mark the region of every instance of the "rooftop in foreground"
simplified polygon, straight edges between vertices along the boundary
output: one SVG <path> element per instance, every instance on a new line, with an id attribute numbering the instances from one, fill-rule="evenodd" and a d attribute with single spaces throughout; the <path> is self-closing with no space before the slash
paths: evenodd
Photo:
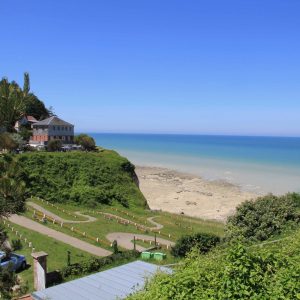
<path id="1" fill-rule="evenodd" d="M 108 300 L 123 299 L 135 292 L 143 288 L 147 278 L 151 277 L 158 271 L 169 273 L 173 271 L 168 268 L 159 266 L 141 261 L 136 261 L 104 271 L 78 279 L 33 293 L 32 296 L 34 300 L 42 300 L 46 299 L 57 300 L 63 300 L 67 299 L 78 300 Z"/>

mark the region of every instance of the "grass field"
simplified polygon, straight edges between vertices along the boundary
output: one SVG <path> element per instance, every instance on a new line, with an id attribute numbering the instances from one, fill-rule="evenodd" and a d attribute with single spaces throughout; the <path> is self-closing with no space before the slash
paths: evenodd
<path id="1" fill-rule="evenodd" d="M 111 207 L 102 207 L 92 210 L 73 205 L 63 206 L 56 204 L 59 209 L 55 208 L 41 201 L 34 201 L 39 205 L 61 217 L 68 219 L 68 213 L 73 216 L 76 211 L 95 217 L 97 220 L 93 222 L 70 224 L 63 224 L 67 227 L 62 227 L 58 224 L 52 224 L 51 222 L 47 222 L 47 226 L 73 236 L 81 238 L 92 243 L 94 242 L 85 238 L 85 237 L 70 230 L 71 227 L 85 233 L 93 237 L 105 240 L 108 233 L 115 232 L 125 232 L 150 235 L 148 237 L 154 237 L 154 230 L 151 232 L 150 228 L 156 227 L 146 220 L 150 217 L 155 217 L 154 221 L 163 225 L 164 227 L 159 230 L 155 230 L 158 236 L 174 241 L 175 241 L 183 235 L 197 233 L 195 232 L 214 233 L 222 237 L 224 233 L 224 225 L 221 223 L 185 217 L 181 217 L 176 215 L 159 212 L 154 212 L 147 210 L 139 209 L 131 210 L 123 208 Z M 104 212 L 119 216 L 130 221 L 135 222 L 139 225 L 150 227 L 147 229 L 137 229 L 134 224 L 119 224 L 115 218 L 110 220 L 97 212 Z M 25 213 L 25 216 L 32 218 L 33 210 L 31 209 Z M 65 209 L 65 213 L 61 212 Z M 106 245 L 100 245 L 104 247 Z"/>
<path id="2" fill-rule="evenodd" d="M 35 232 L 22 227 L 15 224 L 12 224 L 15 230 L 22 234 L 22 236 L 27 238 L 27 240 L 31 242 L 36 251 L 45 251 L 49 255 L 47 260 L 48 266 L 48 271 L 52 271 L 63 268 L 67 265 L 67 252 L 70 251 L 71 253 L 71 263 L 80 262 L 92 258 L 93 256 L 86 252 L 82 251 L 63 243 L 44 235 Z M 28 243 L 22 242 L 23 248 L 15 252 L 26 256 L 27 261 L 29 265 L 28 269 L 21 272 L 19 274 L 23 281 L 28 283 L 29 291 L 33 291 L 33 270 L 32 266 L 33 262 L 31 255 L 32 249 L 28 247 Z M 13 239 L 18 239 L 14 233 L 7 229 L 8 236 L 10 241 Z"/>
<path id="3" fill-rule="evenodd" d="M 56 204 L 52 206 L 51 203 L 44 202 L 39 199 L 28 199 L 64 219 L 73 221 L 86 220 L 86 218 L 82 217 L 75 218 L 75 212 L 80 212 L 96 218 L 97 220 L 93 222 L 70 224 L 65 223 L 63 227 L 59 224 L 54 224 L 49 221 L 43 224 L 49 227 L 80 239 L 95 245 L 111 250 L 110 243 L 106 238 L 106 234 L 114 232 L 123 232 L 135 234 L 144 234 L 148 235 L 150 239 L 154 240 L 154 233 L 149 230 L 145 232 L 136 228 L 136 226 L 129 224 L 125 225 L 120 223 L 115 219 L 110 220 L 99 212 L 112 214 L 134 222 L 147 227 L 156 227 L 146 218 L 156 217 L 152 220 L 164 226 L 163 229 L 157 230 L 157 237 L 161 237 L 174 242 L 183 235 L 190 234 L 197 232 L 208 232 L 223 236 L 224 232 L 224 225 L 221 223 L 203 220 L 156 211 L 155 212 L 140 208 L 129 209 L 119 206 L 101 206 L 96 209 L 89 209 L 85 207 L 72 204 Z M 73 263 L 90 259 L 92 255 L 43 235 L 13 224 L 14 228 L 31 242 L 36 251 L 44 251 L 49 254 L 48 263 L 48 270 L 51 271 L 65 267 L 67 263 L 67 251 L 71 251 L 71 259 Z M 154 251 L 166 253 L 167 257 L 165 260 L 159 261 L 152 259 L 148 262 L 164 265 L 177 263 L 181 260 L 172 257 L 169 250 L 163 249 L 159 249 Z M 24 282 L 28 282 L 29 291 L 33 291 L 33 271 L 31 266 L 19 274 Z M 25 255 L 29 264 L 32 265 L 31 250 L 27 244 L 23 243 L 23 249 L 16 252 Z M 33 216 L 33 209 L 28 205 L 29 210 L 24 213 L 24 216 L 36 220 Z M 147 248 L 151 247 L 148 242 L 137 241 L 137 244 Z M 98 243 L 87 237 L 88 236 L 97 237 L 106 243 Z M 86 237 L 70 229 L 71 227 L 85 233 Z M 8 230 L 9 238 L 16 239 L 15 234 Z"/>

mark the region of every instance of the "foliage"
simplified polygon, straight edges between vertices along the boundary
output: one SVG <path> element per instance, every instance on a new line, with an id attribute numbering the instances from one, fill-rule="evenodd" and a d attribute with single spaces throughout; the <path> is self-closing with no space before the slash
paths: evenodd
<path id="1" fill-rule="evenodd" d="M 74 137 L 74 142 L 79 145 L 85 150 L 88 151 L 92 151 L 96 149 L 96 145 L 94 139 L 86 134 L 80 134 Z"/>
<path id="2" fill-rule="evenodd" d="M 143 196 L 134 182 L 131 174 L 124 170 L 122 166 L 127 160 L 119 156 L 116 152 L 110 151 L 103 151 L 99 153 L 68 152 L 46 153 L 48 152 L 37 153 L 27 153 L 18 155 L 19 162 L 28 173 L 30 181 L 28 188 L 29 195 L 38 196 L 49 201 L 64 202 L 71 201 L 91 207 L 94 207 L 99 204 L 111 204 L 114 202 L 122 204 L 124 206 L 135 205 L 144 207 L 146 202 Z"/>
<path id="3" fill-rule="evenodd" d="M 11 246 L 13 251 L 21 250 L 23 247 L 22 243 L 20 239 L 13 239 L 11 242 Z"/>
<path id="4" fill-rule="evenodd" d="M 62 147 L 62 142 L 59 140 L 51 140 L 48 142 L 47 149 L 50 152 L 60 151 Z"/>
<path id="5" fill-rule="evenodd" d="M 250 299 L 262 300 L 273 299 L 300 299 L 300 271 L 299 256 L 297 261 L 283 254 L 276 254 L 272 251 L 261 249 L 246 249 L 242 244 L 238 243 L 229 247 L 225 256 L 220 251 L 214 252 L 204 256 L 195 251 L 190 254 L 172 275 L 162 274 L 158 274 L 152 281 L 148 282 L 144 290 L 128 298 L 132 300 L 172 299 L 177 300 L 181 299 L 187 300 L 200 299 L 207 300 Z M 299 241 L 297 246 L 293 248 L 293 253 L 298 252 Z"/>
<path id="6" fill-rule="evenodd" d="M 298 210 L 300 201 L 299 200 L 300 195 L 296 194 L 287 194 L 283 196 L 277 196 L 270 194 L 256 200 L 246 201 L 237 207 L 236 212 L 234 215 L 228 218 L 226 233 L 228 238 L 230 239 L 238 237 L 242 237 L 251 240 L 255 240 L 262 241 L 267 239 L 275 234 L 282 232 L 282 230 L 288 226 L 300 222 L 300 215 Z"/>
<path id="7" fill-rule="evenodd" d="M 20 165 L 14 157 L 8 155 L 4 155 L 0 160 L 0 217 L 4 216 L 8 216 L 9 214 L 16 213 L 23 211 L 25 203 L 26 195 L 25 191 L 27 180 L 26 174 L 20 166 Z"/>
<path id="8" fill-rule="evenodd" d="M 13 131 L 13 127 L 16 121 L 21 118 L 25 111 L 25 107 L 24 96 L 22 92 L 17 84 L 13 82 L 9 83 L 7 79 L 3 78 L 0 82 L 0 127 L 3 127 L 7 131 Z"/>
<path id="9" fill-rule="evenodd" d="M 0 250 L 3 250 L 3 245 L 4 243 L 7 239 L 7 234 L 5 229 L 3 225 L 1 223 L 0 225 Z"/>
<path id="10" fill-rule="evenodd" d="M 115 254 L 119 253 L 118 245 L 117 240 L 114 240 L 112 244 L 113 252 Z"/>
<path id="11" fill-rule="evenodd" d="M 134 251 L 129 251 L 114 253 L 109 256 L 101 258 L 94 258 L 84 262 L 73 264 L 62 269 L 61 274 L 62 272 L 62 277 L 65 279 L 70 276 L 77 275 L 81 275 L 88 274 L 92 272 L 98 271 L 102 268 L 113 264 L 117 262 L 126 261 L 139 257 L 139 252 L 132 250 Z"/>
<path id="12" fill-rule="evenodd" d="M 16 141 L 13 139 L 12 134 L 5 132 L 4 133 L 0 133 L 0 150 L 3 149 L 10 151 L 17 149 L 18 145 Z"/>
<path id="13" fill-rule="evenodd" d="M 196 233 L 198 234 L 191 235 L 187 235 L 182 237 L 178 240 L 177 241 L 175 245 L 171 250 L 171 254 L 176 257 L 182 257 L 186 256 L 186 254 L 190 252 L 193 247 L 197 247 L 198 250 L 203 254 L 208 252 L 220 242 L 220 238 L 216 235 L 207 233 Z"/>
<path id="14" fill-rule="evenodd" d="M 13 290 L 12 289 L 18 282 L 17 276 L 16 275 L 12 270 L 11 268 L 1 268 L 0 266 L 0 298 L 3 299 L 11 299 L 13 294 Z"/>

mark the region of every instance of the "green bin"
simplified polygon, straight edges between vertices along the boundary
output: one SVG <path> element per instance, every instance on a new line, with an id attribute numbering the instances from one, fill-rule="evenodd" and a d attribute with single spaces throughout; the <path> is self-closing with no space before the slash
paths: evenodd
<path id="1" fill-rule="evenodd" d="M 151 254 L 152 253 L 148 252 L 145 251 L 141 253 L 141 258 L 144 259 L 150 259 L 151 258 Z"/>
<path id="2" fill-rule="evenodd" d="M 157 252 L 155 253 L 154 254 L 154 259 L 157 260 L 162 260 L 166 258 L 166 254 Z"/>

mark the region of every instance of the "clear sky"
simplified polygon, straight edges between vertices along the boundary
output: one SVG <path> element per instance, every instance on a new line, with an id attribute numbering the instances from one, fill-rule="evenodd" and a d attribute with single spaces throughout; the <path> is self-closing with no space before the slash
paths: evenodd
<path id="1" fill-rule="evenodd" d="M 24 70 L 30 73 L 32 90 L 49 106 L 53 106 L 57 115 L 75 124 L 77 131 L 96 132 L 140 132 L 266 135 L 300 136 L 300 0 L 117 0 L 87 0 L 83 1 L 71 0 L 2 0 L 0 16 L 1 33 L 0 46 L 0 77 L 5 76 L 22 84 Z"/>

